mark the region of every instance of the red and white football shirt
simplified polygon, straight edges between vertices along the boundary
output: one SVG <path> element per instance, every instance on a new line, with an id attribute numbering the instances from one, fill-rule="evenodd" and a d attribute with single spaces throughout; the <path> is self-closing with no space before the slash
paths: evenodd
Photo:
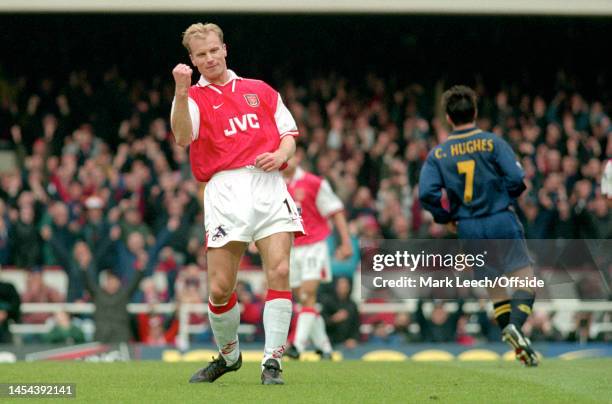
<path id="1" fill-rule="evenodd" d="M 328 221 L 329 216 L 339 211 L 343 211 L 343 203 L 333 191 L 328 181 L 322 178 L 297 167 L 294 176 L 287 185 L 288 190 L 301 212 L 302 217 L 306 234 L 305 236 L 295 238 L 294 245 L 299 246 L 316 243 L 327 238 L 331 231 Z"/>
<path id="2" fill-rule="evenodd" d="M 283 103 L 279 93 L 263 81 L 238 77 L 233 71 L 228 70 L 230 78 L 223 86 L 210 83 L 201 77 L 198 83 L 190 88 L 188 101 L 193 130 L 190 154 L 192 171 L 196 179 L 202 182 L 207 182 L 217 172 L 254 165 L 256 156 L 266 152 L 273 152 L 278 149 L 281 138 L 288 135 L 298 136 L 297 126 L 289 111 Z"/>

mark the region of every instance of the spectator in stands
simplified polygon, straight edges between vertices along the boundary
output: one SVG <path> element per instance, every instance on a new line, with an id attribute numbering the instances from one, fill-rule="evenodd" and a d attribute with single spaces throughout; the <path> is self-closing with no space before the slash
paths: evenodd
<path id="1" fill-rule="evenodd" d="M 144 344 L 152 346 L 161 346 L 170 344 L 174 344 L 175 339 L 178 331 L 178 322 L 174 317 L 167 320 L 161 315 L 147 315 L 141 312 L 138 316 L 139 329 L 140 339 Z"/>
<path id="2" fill-rule="evenodd" d="M 583 344 L 593 340 L 591 336 L 591 327 L 593 319 L 592 313 L 582 312 L 584 313 L 577 313 L 575 320 L 575 330 L 570 333 L 568 337 L 568 341 Z"/>
<path id="3" fill-rule="evenodd" d="M 379 344 L 389 344 L 393 342 L 392 338 L 392 334 L 393 328 L 392 326 L 381 321 L 378 321 L 372 324 L 372 331 L 369 337 L 368 342 Z"/>
<path id="4" fill-rule="evenodd" d="M 43 226 L 49 226 L 51 232 L 55 241 L 63 246 L 66 250 L 71 251 L 76 240 L 79 225 L 75 222 L 70 222 L 68 206 L 62 202 L 58 201 L 50 205 L 47 214 L 41 221 Z M 48 242 L 43 244 L 43 261 L 45 265 L 61 265 Z M 43 236 L 44 242 L 49 240 Z"/>
<path id="5" fill-rule="evenodd" d="M 72 250 L 68 250 L 61 239 L 55 238 L 51 229 L 48 225 L 41 229 L 41 237 L 46 241 L 61 267 L 66 273 L 68 280 L 68 284 L 66 298 L 67 302 L 85 301 L 85 286 L 82 276 L 81 271 L 87 271 L 97 276 L 100 266 L 100 257 L 93 257 L 90 249 L 87 243 L 83 241 L 77 241 Z M 106 248 L 98 249 L 98 254 L 105 253 Z"/>
<path id="6" fill-rule="evenodd" d="M 589 211 L 589 201 L 591 200 L 593 193 L 592 183 L 588 179 L 583 179 L 577 182 L 573 193 L 570 199 L 571 204 L 574 206 L 574 218 L 576 229 L 576 238 L 591 239 L 597 238 L 598 234 L 598 230 L 596 226 L 595 219 L 591 211 Z"/>
<path id="7" fill-rule="evenodd" d="M 601 262 L 599 264 L 593 261 L 596 259 L 601 259 L 601 257 L 590 257 L 590 253 L 585 251 L 581 255 L 579 249 L 578 252 L 585 260 L 582 267 L 578 268 L 580 271 L 580 279 L 576 280 L 576 288 L 580 297 L 584 299 L 604 299 L 609 298 L 609 289 L 606 288 L 606 285 L 601 282 L 602 279 L 601 274 L 597 269 L 597 265 L 606 265 Z"/>
<path id="8" fill-rule="evenodd" d="M 206 294 L 206 290 L 203 281 L 201 269 L 196 265 L 187 265 L 179 274 L 176 283 L 176 291 L 177 295 L 181 301 L 191 301 L 194 303 L 200 302 Z"/>
<path id="9" fill-rule="evenodd" d="M 85 339 L 83 332 L 71 319 L 71 315 L 63 311 L 55 312 L 53 327 L 45 336 L 44 339 L 47 343 L 56 344 L 70 345 L 84 343 Z"/>
<path id="10" fill-rule="evenodd" d="M 393 330 L 390 337 L 393 342 L 397 344 L 402 344 L 416 342 L 420 341 L 420 336 L 416 333 L 411 330 L 411 318 L 410 313 L 403 313 L 401 312 L 396 314 L 394 319 Z"/>
<path id="11" fill-rule="evenodd" d="M 459 320 L 463 314 L 463 301 L 458 301 L 458 310 L 451 314 L 445 309 L 443 301 L 435 301 L 433 309 L 429 318 L 426 318 L 423 312 L 423 306 L 424 302 L 421 298 L 418 303 L 415 317 L 420 327 L 421 337 L 422 341 L 427 342 L 454 342 L 457 334 L 457 325 Z"/>
<path id="12" fill-rule="evenodd" d="M 469 320 L 469 316 L 463 315 L 458 318 L 457 323 L 455 341 L 458 345 L 470 346 L 475 344 L 476 340 L 468 331 L 467 327 Z"/>
<path id="13" fill-rule="evenodd" d="M 357 230 L 361 240 L 374 240 L 381 239 L 382 237 L 379 223 L 375 217 L 371 215 L 363 215 L 356 218 Z"/>
<path id="14" fill-rule="evenodd" d="M 11 232 L 9 236 L 10 241 L 9 246 L 12 256 L 12 262 L 19 268 L 29 269 L 40 264 L 41 254 L 41 243 L 35 221 L 34 205 L 29 202 L 25 202 L 19 208 L 19 215 L 17 220 L 11 224 Z M 19 200 L 23 200 L 21 196 Z"/>
<path id="15" fill-rule="evenodd" d="M 159 289 L 156 280 L 152 277 L 147 277 L 142 280 L 140 284 L 140 288 L 142 293 L 142 303 L 146 303 L 152 305 L 165 302 L 166 300 L 166 290 Z"/>
<path id="16" fill-rule="evenodd" d="M 554 237 L 561 239 L 570 239 L 574 238 L 575 231 L 575 227 L 574 220 L 569 202 L 565 200 L 557 202 L 557 216 L 556 221 L 554 224 Z"/>
<path id="17" fill-rule="evenodd" d="M 531 200 L 525 200 L 521 204 L 522 213 L 523 219 L 522 223 L 524 228 L 525 236 L 528 239 L 539 239 L 543 238 L 543 234 L 540 232 L 543 226 L 541 223 L 541 217 L 539 214 L 539 208 L 535 201 Z"/>
<path id="18" fill-rule="evenodd" d="M 528 319 L 523 328 L 524 333 L 533 342 L 546 341 L 550 342 L 561 341 L 562 337 L 561 333 L 555 328 L 547 312 L 535 311 Z"/>
<path id="19" fill-rule="evenodd" d="M 150 305 L 150 313 L 138 313 L 137 318 L 139 340 L 146 344 L 153 345 L 162 345 L 174 343 L 174 340 L 178 331 L 178 321 L 175 315 L 168 317 L 155 313 L 155 305 L 166 301 L 166 290 L 160 290 L 153 277 L 147 277 L 142 280 L 141 285 L 143 300 L 142 302 Z"/>
<path id="20" fill-rule="evenodd" d="M 166 199 L 163 211 L 164 223 L 176 222 L 178 225 L 174 232 L 168 238 L 167 244 L 184 259 L 188 252 L 189 237 L 192 224 L 192 220 L 200 209 L 197 196 L 197 184 L 192 180 L 188 180 L 183 182 L 177 192 L 176 196 Z"/>
<path id="21" fill-rule="evenodd" d="M 332 296 L 324 296 L 321 302 L 323 307 L 321 313 L 325 321 L 328 335 L 332 344 L 343 344 L 345 348 L 351 349 L 356 347 L 360 338 L 360 322 L 358 310 L 356 303 L 350 298 L 351 288 L 351 284 L 348 278 L 340 277 L 335 282 L 335 294 Z"/>
<path id="22" fill-rule="evenodd" d="M 104 214 L 104 210 L 105 202 L 100 196 L 92 195 L 85 200 L 85 205 L 86 211 L 85 222 L 82 228 L 81 234 L 83 238 L 88 245 L 94 256 L 99 257 L 101 268 L 110 268 L 114 267 L 116 263 L 112 254 L 108 253 L 111 247 L 111 229 L 112 225 Z"/>
<path id="23" fill-rule="evenodd" d="M 592 203 L 592 207 L 594 224 L 596 229 L 598 238 L 604 239 L 608 239 L 612 238 L 612 215 L 609 214 L 608 202 L 607 202 L 605 197 L 599 194 Z"/>
<path id="24" fill-rule="evenodd" d="M 559 201 L 565 201 L 567 197 L 564 185 L 561 182 L 561 178 L 555 171 L 546 177 L 543 187 L 538 192 L 538 196 L 539 208 L 536 220 L 539 232 L 535 234 L 536 238 L 550 238 L 554 233 L 554 221 L 556 220 L 557 216 L 556 208 Z"/>
<path id="25" fill-rule="evenodd" d="M 196 265 L 191 264 L 185 267 L 178 275 L 176 283 L 176 291 L 177 309 L 183 304 L 205 304 L 205 298 L 203 297 L 207 295 L 200 268 Z M 207 315 L 195 312 L 190 312 L 189 325 L 196 325 L 207 326 Z M 209 341 L 211 336 L 210 330 L 206 328 L 205 332 L 195 338 L 199 341 Z"/>
<path id="26" fill-rule="evenodd" d="M 6 204 L 3 199 L 0 199 L 0 266 L 5 265 L 9 263 L 10 255 L 10 251 L 9 246 L 10 241 L 9 237 L 11 224 L 6 206 Z"/>
<path id="27" fill-rule="evenodd" d="M 135 266 L 136 272 L 130 280 L 128 285 L 122 288 L 120 279 L 118 275 L 109 270 L 105 271 L 104 282 L 101 288 L 94 279 L 96 274 L 89 272 L 87 267 L 81 268 L 85 284 L 92 298 L 96 308 L 94 316 L 95 328 L 96 326 L 94 339 L 99 342 L 107 343 L 128 342 L 131 337 L 131 332 L 127 304 L 144 276 L 143 270 L 147 264 L 148 258 L 144 252 L 139 256 Z"/>
<path id="28" fill-rule="evenodd" d="M 127 239 L 126 243 L 119 241 L 116 248 L 118 256 L 117 273 L 121 278 L 124 283 L 131 277 L 140 256 L 147 255 L 147 263 L 144 272 L 146 276 L 151 275 L 158 262 L 160 250 L 165 246 L 168 240 L 176 231 L 180 223 L 178 219 L 172 217 L 156 236 L 154 244 L 149 247 L 146 246 L 144 236 L 139 232 L 132 232 Z"/>
<path id="29" fill-rule="evenodd" d="M 21 303 L 19 295 L 13 285 L 9 283 L 0 281 L 0 343 L 12 343 L 12 335 L 9 328 L 10 322 L 20 322 L 21 316 L 20 305 Z"/>
<path id="30" fill-rule="evenodd" d="M 43 280 L 42 271 L 41 267 L 34 267 L 28 274 L 26 288 L 21 297 L 22 303 L 59 303 L 64 301 L 64 297 L 55 289 L 45 284 Z M 49 313 L 38 312 L 36 313 L 28 313 L 23 315 L 22 319 L 24 323 L 38 324 L 42 324 L 53 315 Z"/>
<path id="31" fill-rule="evenodd" d="M 165 334 L 163 316 L 151 316 L 149 319 L 149 329 L 147 337 L 143 341 L 145 344 L 155 346 L 164 346 L 167 342 Z"/>
<path id="32" fill-rule="evenodd" d="M 2 182 L 0 192 L 1 198 L 5 201 L 7 210 L 9 214 L 18 206 L 17 202 L 19 197 L 23 190 L 23 183 L 20 172 L 16 169 L 2 174 Z M 11 221 L 15 219 L 14 214 L 10 214 Z"/>
<path id="33" fill-rule="evenodd" d="M 170 247 L 163 247 L 159 254 L 159 261 L 155 269 L 155 275 L 158 276 L 163 274 L 165 278 L 166 287 L 164 291 L 165 301 L 173 301 L 175 297 L 175 289 L 176 279 L 178 275 L 178 271 L 182 267 L 182 263 L 179 258 L 178 254 Z"/>
<path id="34" fill-rule="evenodd" d="M 334 254 L 330 259 L 331 270 L 333 278 L 345 277 L 352 278 L 356 270 L 357 270 L 360 259 L 359 247 L 359 239 L 357 235 L 357 227 L 354 222 L 353 224 L 349 224 L 349 234 L 351 238 L 352 250 L 352 254 L 350 257 L 340 260 Z M 335 251 L 335 250 L 339 244 L 339 238 L 335 231 L 328 237 L 327 241 L 328 247 L 330 251 Z"/>
<path id="35" fill-rule="evenodd" d="M 187 246 L 187 253 L 185 259 L 186 264 L 196 263 L 199 256 L 204 255 L 205 260 L 205 253 L 204 238 L 205 234 L 203 213 L 200 209 L 196 215 L 189 231 L 189 240 Z M 248 248 L 246 254 L 250 254 Z"/>
<path id="36" fill-rule="evenodd" d="M 262 318 L 264 303 L 253 293 L 249 284 L 243 281 L 237 281 L 236 290 L 238 301 L 240 304 L 240 315 L 241 323 L 255 326 L 256 330 L 254 334 L 246 338 L 247 341 L 252 341 L 261 337 L 263 337 Z"/>
<path id="37" fill-rule="evenodd" d="M 142 216 L 139 210 L 135 206 L 125 203 L 126 209 L 123 213 L 122 218 L 119 223 L 121 230 L 121 241 L 127 244 L 129 237 L 132 233 L 137 232 L 141 235 L 144 240 L 146 245 L 149 246 L 154 245 L 155 239 L 148 225 L 142 221 Z M 128 201 L 124 199 L 121 204 Z"/>
<path id="38" fill-rule="evenodd" d="M 352 220 L 360 216 L 367 216 L 374 217 L 377 213 L 370 189 L 364 186 L 358 189 L 351 203 L 348 207 L 349 216 L 351 220 Z"/>

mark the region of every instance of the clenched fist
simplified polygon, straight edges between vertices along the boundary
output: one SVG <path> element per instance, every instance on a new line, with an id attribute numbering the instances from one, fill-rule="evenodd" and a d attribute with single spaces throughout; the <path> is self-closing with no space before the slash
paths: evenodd
<path id="1" fill-rule="evenodd" d="M 179 64 L 173 69 L 172 73 L 175 81 L 176 89 L 177 94 L 181 92 L 186 95 L 188 90 L 191 85 L 191 79 L 193 71 L 190 67 L 185 64 Z"/>

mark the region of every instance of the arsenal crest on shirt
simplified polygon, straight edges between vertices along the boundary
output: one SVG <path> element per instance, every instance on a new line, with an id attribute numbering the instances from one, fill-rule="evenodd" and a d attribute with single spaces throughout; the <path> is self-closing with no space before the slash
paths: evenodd
<path id="1" fill-rule="evenodd" d="M 257 94 L 244 94 L 244 97 L 248 105 L 252 107 L 258 107 L 260 103 Z"/>

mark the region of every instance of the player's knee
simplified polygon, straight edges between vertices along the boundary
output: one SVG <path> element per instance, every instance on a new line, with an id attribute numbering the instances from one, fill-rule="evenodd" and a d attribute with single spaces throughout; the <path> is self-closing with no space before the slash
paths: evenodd
<path id="1" fill-rule="evenodd" d="M 233 291 L 231 288 L 227 288 L 220 285 L 211 285 L 209 293 L 209 298 L 213 304 L 223 304 L 229 301 Z"/>
<path id="2" fill-rule="evenodd" d="M 304 292 L 299 295 L 300 304 L 302 304 L 302 306 L 310 307 L 315 305 L 316 303 L 316 294 L 311 293 L 307 292 Z"/>
<path id="3" fill-rule="evenodd" d="M 273 268 L 272 269 L 272 274 L 274 278 L 279 279 L 288 279 L 289 275 L 289 263 L 285 261 L 283 261 L 277 265 Z"/>

